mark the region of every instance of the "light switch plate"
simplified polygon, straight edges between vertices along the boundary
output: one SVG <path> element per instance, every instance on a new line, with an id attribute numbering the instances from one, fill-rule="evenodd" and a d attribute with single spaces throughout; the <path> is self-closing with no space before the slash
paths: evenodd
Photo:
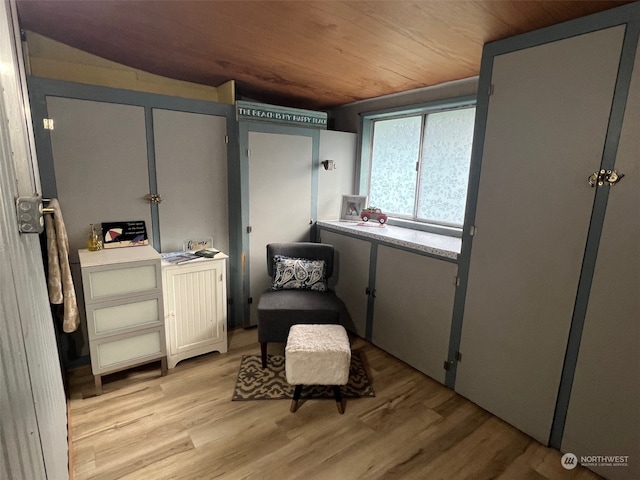
<path id="1" fill-rule="evenodd" d="M 22 233 L 34 233 L 38 234 L 42 232 L 44 228 L 43 207 L 42 198 L 39 196 L 33 196 L 31 197 L 18 197 L 16 203 L 16 207 L 19 231 Z"/>

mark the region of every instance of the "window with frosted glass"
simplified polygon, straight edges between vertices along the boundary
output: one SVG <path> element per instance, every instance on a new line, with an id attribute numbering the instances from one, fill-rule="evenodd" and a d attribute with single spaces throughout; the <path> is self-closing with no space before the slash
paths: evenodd
<path id="1" fill-rule="evenodd" d="M 433 223 L 462 226 L 464 218 L 474 125 L 475 108 L 464 109 L 430 114 L 426 116 L 424 128 L 422 156 L 420 167 L 417 209 L 417 218 Z"/>
<path id="2" fill-rule="evenodd" d="M 433 111 L 416 115 L 372 120 L 371 133 L 369 196 L 369 205 L 377 207 L 392 217 L 438 225 L 460 227 L 464 220 L 475 113 L 474 106 L 456 109 Z"/>
<path id="3" fill-rule="evenodd" d="M 386 212 L 401 215 L 412 215 L 414 210 L 416 182 L 416 166 L 420 153 L 421 128 L 422 116 L 415 116 L 396 119 L 375 121 L 373 128 L 373 134 L 370 189 L 369 194 L 369 205 L 382 208 Z"/>

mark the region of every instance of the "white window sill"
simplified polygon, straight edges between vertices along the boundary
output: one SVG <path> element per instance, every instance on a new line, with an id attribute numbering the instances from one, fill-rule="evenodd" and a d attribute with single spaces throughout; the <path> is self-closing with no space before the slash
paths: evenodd
<path id="1" fill-rule="evenodd" d="M 383 242 L 388 244 L 395 245 L 441 257 L 457 260 L 460 253 L 462 240 L 458 238 L 389 225 L 382 225 L 376 222 L 372 222 L 330 221 L 318 221 L 317 225 L 321 228 L 325 228 Z"/>

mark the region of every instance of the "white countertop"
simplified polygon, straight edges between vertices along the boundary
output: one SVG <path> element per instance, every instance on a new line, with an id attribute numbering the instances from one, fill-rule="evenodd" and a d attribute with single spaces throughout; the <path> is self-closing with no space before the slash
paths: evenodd
<path id="1" fill-rule="evenodd" d="M 202 257 L 195 259 L 190 260 L 180 263 L 175 263 L 167 261 L 162 259 L 161 263 L 163 268 L 170 267 L 180 267 L 187 266 L 204 262 L 212 261 L 225 260 L 229 258 L 228 255 L 220 251 L 213 257 Z"/>
<path id="2" fill-rule="evenodd" d="M 316 225 L 366 238 L 378 240 L 389 244 L 396 245 L 442 257 L 456 259 L 460 253 L 462 240 L 459 238 L 384 224 L 343 221 L 318 221 Z"/>
<path id="3" fill-rule="evenodd" d="M 89 267 L 113 264 L 157 259 L 160 260 L 160 254 L 151 246 L 137 246 L 116 248 L 104 249 L 96 251 L 90 251 L 83 249 L 78 250 L 79 257 L 81 266 L 85 268 Z"/>

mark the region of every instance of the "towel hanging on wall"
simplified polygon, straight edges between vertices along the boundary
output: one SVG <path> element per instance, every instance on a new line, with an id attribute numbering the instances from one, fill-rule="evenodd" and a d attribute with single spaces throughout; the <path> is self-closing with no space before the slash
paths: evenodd
<path id="1" fill-rule="evenodd" d="M 64 332 L 69 333 L 76 331 L 80 321 L 75 290 L 69 263 L 69 243 L 58 199 L 50 199 L 48 207 L 53 210 L 53 213 L 45 215 L 45 227 L 47 242 L 48 264 L 48 282 L 49 297 L 51 304 L 64 304 L 63 327 Z"/>

